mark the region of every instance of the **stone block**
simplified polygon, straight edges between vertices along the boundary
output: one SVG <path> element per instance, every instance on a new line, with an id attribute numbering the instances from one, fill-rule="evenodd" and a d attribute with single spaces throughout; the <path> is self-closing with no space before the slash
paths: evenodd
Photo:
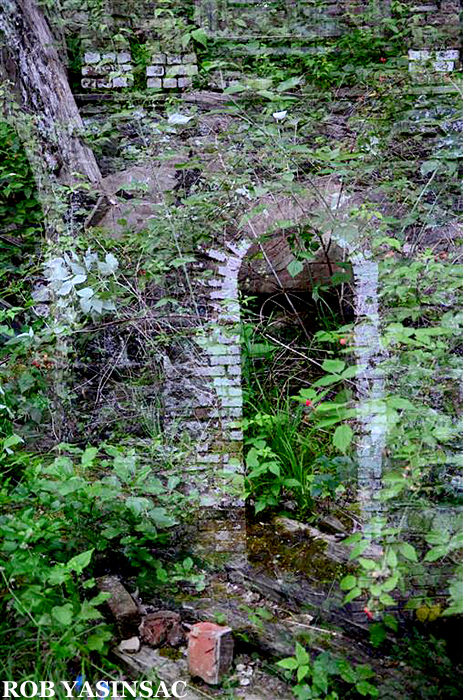
<path id="1" fill-rule="evenodd" d="M 162 82 L 160 78 L 149 78 L 147 81 L 147 87 L 150 88 L 155 88 L 160 89 L 162 86 Z"/>
<path id="2" fill-rule="evenodd" d="M 102 61 L 107 62 L 115 63 L 117 59 L 116 58 L 116 53 L 114 52 L 110 52 L 102 54 L 102 58 L 101 56 Z"/>
<path id="3" fill-rule="evenodd" d="M 165 88 L 176 88 L 177 86 L 177 80 L 173 78 L 167 78 L 162 81 L 164 89 Z"/>
<path id="4" fill-rule="evenodd" d="M 239 365 L 237 366 L 232 366 L 228 367 L 228 374 L 233 375 L 240 376 L 241 374 L 241 366 Z"/>
<path id="5" fill-rule="evenodd" d="M 213 685 L 217 685 L 229 671 L 233 660 L 233 640 L 231 628 L 220 626 L 211 622 L 201 622 L 192 626 L 189 636 L 188 651 L 188 662 L 189 672 L 192 677 L 199 677 L 207 683 Z"/>
<path id="6" fill-rule="evenodd" d="M 84 57 L 84 62 L 87 64 L 95 64 L 99 62 L 101 58 L 101 54 L 98 52 L 85 52 Z"/>
<path id="7" fill-rule="evenodd" d="M 130 52 L 118 52 L 117 55 L 117 61 L 119 64 L 131 62 L 131 56 Z"/>
<path id="8" fill-rule="evenodd" d="M 182 61 L 182 57 L 179 55 L 171 54 L 167 54 L 166 59 L 167 57 L 167 64 L 171 65 L 174 64 L 180 64 Z"/>
<path id="9" fill-rule="evenodd" d="M 139 628 L 141 640 L 150 646 L 155 647 L 165 644 L 176 647 L 180 645 L 184 640 L 184 634 L 181 623 L 181 618 L 179 614 L 168 610 L 163 610 L 145 616 Z"/>
<path id="10" fill-rule="evenodd" d="M 188 53 L 190 54 L 185 54 L 181 57 L 182 61 L 182 63 L 197 63 L 197 59 L 196 54 L 192 53 Z"/>
<path id="11" fill-rule="evenodd" d="M 149 77 L 159 76 L 163 76 L 165 72 L 165 68 L 161 65 L 151 65 L 146 67 L 146 75 Z"/>
<path id="12" fill-rule="evenodd" d="M 105 576 L 97 579 L 97 585 L 100 591 L 110 593 L 110 597 L 107 602 L 109 608 L 123 634 L 128 631 L 135 632 L 140 621 L 140 617 L 137 606 L 131 596 L 116 576 Z"/>
<path id="13" fill-rule="evenodd" d="M 189 78 L 178 78 L 178 87 L 183 89 L 191 87 L 192 83 L 192 80 Z"/>
<path id="14" fill-rule="evenodd" d="M 136 636 L 134 636 L 129 639 L 122 640 L 118 646 L 119 651 L 123 653 L 133 654 L 137 653 L 140 649 L 140 639 Z"/>
<path id="15" fill-rule="evenodd" d="M 124 64 L 121 64 L 119 67 L 120 70 L 124 72 L 131 72 L 132 70 L 132 64 L 128 63 Z"/>

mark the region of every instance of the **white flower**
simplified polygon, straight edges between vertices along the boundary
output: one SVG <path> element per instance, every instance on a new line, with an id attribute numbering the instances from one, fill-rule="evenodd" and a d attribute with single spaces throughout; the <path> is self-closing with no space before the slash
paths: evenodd
<path id="1" fill-rule="evenodd" d="M 191 116 L 186 116 L 179 113 L 173 113 L 175 114 L 171 114 L 168 118 L 168 124 L 173 125 L 182 125 L 186 124 L 191 120 L 194 118 Z"/>
<path id="2" fill-rule="evenodd" d="M 278 112 L 274 112 L 272 115 L 275 120 L 277 121 L 281 121 L 285 119 L 287 115 L 287 110 L 285 110 Z"/>

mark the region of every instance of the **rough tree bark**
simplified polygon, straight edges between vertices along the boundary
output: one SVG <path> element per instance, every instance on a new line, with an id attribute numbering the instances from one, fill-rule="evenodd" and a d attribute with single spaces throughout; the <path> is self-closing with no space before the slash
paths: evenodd
<path id="1" fill-rule="evenodd" d="M 3 0 L 0 4 L 0 38 L 2 49 L 2 73 L 12 82 L 14 94 L 6 85 L 5 105 L 11 105 L 13 100 L 30 119 L 35 146 L 31 145 L 31 139 L 26 145 L 40 193 L 45 200 L 49 199 L 51 182 L 69 185 L 83 180 L 97 187 L 100 183 L 101 175 L 92 150 L 79 137 L 84 126 L 69 85 L 65 67 L 59 57 L 52 31 L 43 13 L 33 0 Z"/>

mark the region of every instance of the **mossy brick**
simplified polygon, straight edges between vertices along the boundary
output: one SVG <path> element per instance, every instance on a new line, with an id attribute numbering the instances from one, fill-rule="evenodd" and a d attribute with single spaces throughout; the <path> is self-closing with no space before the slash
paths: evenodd
<path id="1" fill-rule="evenodd" d="M 103 54 L 102 55 L 101 60 L 106 63 L 115 63 L 117 59 L 116 57 L 116 53 L 114 52 L 108 52 Z"/>
<path id="2" fill-rule="evenodd" d="M 242 405 L 242 398 L 241 396 L 239 397 L 225 396 L 221 398 L 222 406 L 227 407 L 241 407 Z"/>
<path id="3" fill-rule="evenodd" d="M 191 87 L 192 83 L 191 79 L 189 78 L 178 78 L 178 87 L 181 88 L 187 88 Z"/>
<path id="4" fill-rule="evenodd" d="M 147 83 L 147 87 L 149 88 L 153 88 L 160 89 L 162 86 L 162 82 L 160 78 L 148 78 Z"/>
<path id="5" fill-rule="evenodd" d="M 197 59 L 196 54 L 192 53 L 188 53 L 190 54 L 185 54 L 181 56 L 182 63 L 197 63 Z"/>
<path id="6" fill-rule="evenodd" d="M 183 61 L 181 55 L 175 54 L 167 54 L 166 57 L 168 66 L 169 65 L 175 64 L 179 64 Z"/>
<path id="7" fill-rule="evenodd" d="M 177 80 L 173 78 L 165 78 L 162 82 L 164 88 L 170 89 L 178 87 L 177 86 Z"/>
<path id="8" fill-rule="evenodd" d="M 131 61 L 131 54 L 128 52 L 118 52 L 117 55 L 117 62 L 120 64 L 127 63 Z"/>
<path id="9" fill-rule="evenodd" d="M 150 58 L 151 58 L 152 65 L 153 64 L 165 64 L 166 62 L 166 54 L 164 53 L 159 53 L 155 54 L 152 54 Z"/>

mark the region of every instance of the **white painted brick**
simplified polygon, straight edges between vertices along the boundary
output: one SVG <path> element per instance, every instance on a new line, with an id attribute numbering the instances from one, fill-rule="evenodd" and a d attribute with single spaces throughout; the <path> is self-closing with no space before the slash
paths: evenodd
<path id="1" fill-rule="evenodd" d="M 220 462 L 220 457 L 222 457 L 218 454 L 205 454 L 201 455 L 198 455 L 196 459 L 197 459 L 198 462 L 203 463 L 211 463 L 216 464 Z"/>
<path id="2" fill-rule="evenodd" d="M 228 346 L 211 343 L 206 343 L 205 346 L 206 348 L 208 353 L 212 355 L 223 355 L 228 353 L 230 349 Z"/>
<path id="3" fill-rule="evenodd" d="M 211 356 L 211 365 L 233 365 L 240 364 L 240 357 L 237 355 L 226 355 L 222 356 Z"/>
<path id="4" fill-rule="evenodd" d="M 191 87 L 192 83 L 192 82 L 191 78 L 179 78 L 178 81 L 178 87 L 181 88 L 186 88 Z"/>
<path id="5" fill-rule="evenodd" d="M 132 70 L 132 64 L 128 63 L 124 63 L 126 64 L 121 64 L 119 67 L 120 70 L 124 72 L 131 72 Z"/>
<path id="6" fill-rule="evenodd" d="M 180 55 L 171 54 L 167 54 L 167 64 L 171 65 L 172 64 L 177 64 L 181 63 L 182 59 Z"/>
<path id="7" fill-rule="evenodd" d="M 117 62 L 122 64 L 123 63 L 127 63 L 131 61 L 131 56 L 130 52 L 120 52 L 118 53 L 117 54 Z"/>
<path id="8" fill-rule="evenodd" d="M 222 262 L 226 260 L 227 256 L 223 253 L 222 252 L 210 249 L 206 252 L 209 257 Z"/>
<path id="9" fill-rule="evenodd" d="M 84 89 L 94 89 L 97 87 L 97 83 L 96 79 L 93 79 L 86 78 L 82 79 L 81 84 Z"/>
<path id="10" fill-rule="evenodd" d="M 222 400 L 222 406 L 225 407 L 241 407 L 242 405 L 242 397 L 223 397 Z"/>
<path id="11" fill-rule="evenodd" d="M 177 86 L 177 80 L 172 78 L 168 78 L 163 80 L 163 87 L 166 88 L 176 88 Z"/>
<path id="12" fill-rule="evenodd" d="M 113 87 L 112 82 L 111 80 L 104 78 L 97 80 L 97 87 L 100 88 L 104 88 L 108 89 Z"/>
<path id="13" fill-rule="evenodd" d="M 146 67 L 146 75 L 150 77 L 160 76 L 164 75 L 165 71 L 164 67 L 160 65 L 151 65 Z"/>
<path id="14" fill-rule="evenodd" d="M 449 72 L 453 71 L 455 66 L 455 62 L 450 60 L 444 61 L 445 60 L 441 60 L 439 61 L 434 61 L 433 63 L 433 67 L 435 71 L 442 72 Z"/>
<path id="15" fill-rule="evenodd" d="M 211 377 L 221 376 L 225 375 L 225 366 L 215 366 L 212 367 L 195 368 L 195 373 L 199 376 L 213 376 Z"/>
<path id="16" fill-rule="evenodd" d="M 213 381 L 214 386 L 219 387 L 227 387 L 231 386 L 231 379 L 226 377 L 215 377 Z"/>
<path id="17" fill-rule="evenodd" d="M 436 59 L 438 60 L 451 61 L 455 61 L 459 60 L 460 52 L 459 50 L 443 50 L 441 51 L 436 51 Z"/>
<path id="18" fill-rule="evenodd" d="M 237 379 L 239 379 L 241 374 L 241 365 L 237 365 L 235 366 L 231 366 L 227 368 L 228 373 L 232 375 L 237 375 Z"/>
<path id="19" fill-rule="evenodd" d="M 88 64 L 94 64 L 99 62 L 101 58 L 101 54 L 98 52 L 86 52 L 84 55 L 84 62 Z"/>
<path id="20" fill-rule="evenodd" d="M 150 88 L 161 88 L 162 86 L 162 82 L 160 78 L 148 78 L 147 83 L 147 87 Z"/>
<path id="21" fill-rule="evenodd" d="M 210 294 L 210 298 L 215 299 L 233 299 L 237 296 L 234 289 L 230 290 L 229 288 L 225 288 L 217 291 L 215 291 Z"/>
<path id="22" fill-rule="evenodd" d="M 112 79 L 113 88 L 114 87 L 128 87 L 129 82 L 131 82 L 129 78 L 129 76 L 119 76 Z"/>
<path id="23" fill-rule="evenodd" d="M 116 60 L 116 53 L 114 52 L 107 52 L 109 53 L 102 54 L 102 60 L 106 62 L 115 62 Z"/>
<path id="24" fill-rule="evenodd" d="M 243 439 L 243 435 L 242 431 L 231 431 L 229 434 L 230 439 L 235 440 L 241 440 Z"/>
<path id="25" fill-rule="evenodd" d="M 151 59 L 153 64 L 165 64 L 166 62 L 166 54 L 162 53 L 157 53 L 159 54 L 152 54 Z"/>
<path id="26" fill-rule="evenodd" d="M 429 50 L 409 50 L 408 55 L 409 59 L 412 60 L 416 60 L 420 61 L 429 60 L 431 56 L 431 55 Z"/>

